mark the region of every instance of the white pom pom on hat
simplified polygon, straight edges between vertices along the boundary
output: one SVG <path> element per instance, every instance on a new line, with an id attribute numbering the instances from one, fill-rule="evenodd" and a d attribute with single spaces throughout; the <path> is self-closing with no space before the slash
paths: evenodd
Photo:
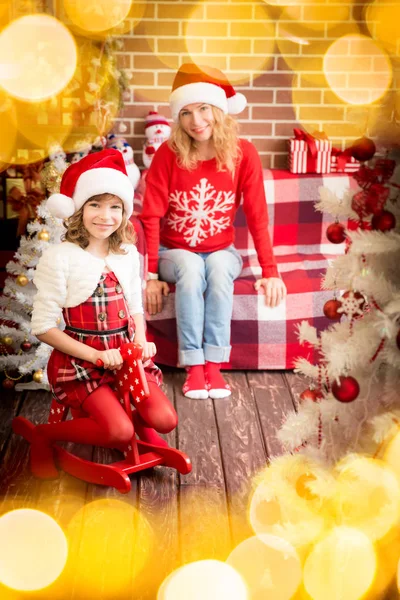
<path id="1" fill-rule="evenodd" d="M 77 162 L 70 165 L 65 171 L 61 180 L 60 193 L 53 194 L 48 198 L 46 207 L 53 216 L 64 219 L 71 216 L 82 207 L 89 198 L 101 194 L 108 193 L 113 194 L 122 200 L 125 212 L 128 218 L 132 215 L 133 209 L 134 188 L 128 177 L 123 157 L 119 151 L 114 149 L 107 149 L 88 155 Z"/>
<path id="2" fill-rule="evenodd" d="M 180 109 L 189 104 L 202 102 L 218 107 L 226 114 L 238 114 L 243 111 L 247 103 L 247 99 L 243 94 L 236 92 L 224 74 L 218 69 L 189 63 L 182 65 L 175 76 L 169 101 L 173 119 L 176 123 L 178 121 Z"/>

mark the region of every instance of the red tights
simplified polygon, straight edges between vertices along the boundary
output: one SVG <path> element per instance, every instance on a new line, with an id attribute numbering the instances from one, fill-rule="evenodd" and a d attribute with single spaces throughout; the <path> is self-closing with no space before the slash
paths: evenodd
<path id="1" fill-rule="evenodd" d="M 74 419 L 57 423 L 38 425 L 34 431 L 34 438 L 31 450 L 31 466 L 34 474 L 44 477 L 56 476 L 57 472 L 54 465 L 51 444 L 57 441 L 66 441 L 75 443 L 114 448 L 123 448 L 129 443 L 133 435 L 133 425 L 121 405 L 116 395 L 107 384 L 98 388 L 87 397 L 82 407 L 83 411 L 73 411 Z M 177 426 L 177 416 L 173 407 L 161 389 L 153 382 L 149 382 L 150 397 L 139 407 L 140 413 L 134 410 L 134 424 L 136 432 L 142 440 L 153 444 L 166 446 L 165 442 L 153 429 L 165 434 Z"/>

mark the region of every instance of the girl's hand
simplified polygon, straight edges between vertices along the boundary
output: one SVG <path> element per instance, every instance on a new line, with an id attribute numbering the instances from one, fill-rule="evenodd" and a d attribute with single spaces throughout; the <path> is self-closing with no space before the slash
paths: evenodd
<path id="1" fill-rule="evenodd" d="M 262 287 L 264 291 L 265 295 L 266 305 L 272 308 L 278 306 L 283 300 L 287 294 L 286 286 L 280 278 L 274 277 L 264 278 L 260 279 L 255 282 L 254 286 L 257 291 Z"/>
<path id="2" fill-rule="evenodd" d="M 121 355 L 118 349 L 110 349 L 112 350 L 100 351 L 95 351 L 95 357 L 92 361 L 95 365 L 97 360 L 101 360 L 105 369 L 115 370 L 119 370 L 123 364 L 123 360 Z"/>
<path id="3" fill-rule="evenodd" d="M 141 341 L 135 337 L 134 342 L 134 343 L 138 344 L 143 347 L 142 360 L 144 361 L 155 356 L 155 355 L 157 351 L 156 346 L 155 344 L 151 342 L 147 342 L 146 340 Z"/>

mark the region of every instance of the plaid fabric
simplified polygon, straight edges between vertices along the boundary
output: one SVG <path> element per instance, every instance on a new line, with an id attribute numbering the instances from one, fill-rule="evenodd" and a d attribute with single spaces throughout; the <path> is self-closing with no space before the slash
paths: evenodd
<path id="1" fill-rule="evenodd" d="M 263 294 L 255 292 L 253 283 L 261 274 L 252 239 L 247 228 L 243 212 L 240 207 L 235 220 L 236 234 L 235 245 L 244 260 L 242 275 L 235 282 L 231 340 L 232 350 L 230 363 L 222 366 L 229 369 L 291 369 L 295 358 L 301 356 L 313 360 L 313 348 L 299 345 L 295 326 L 305 319 L 320 331 L 332 323 L 323 315 L 323 306 L 332 296 L 332 292 L 320 290 L 321 279 L 332 259 L 344 252 L 344 245 L 332 245 L 326 238 L 326 226 L 334 220 L 331 216 L 315 211 L 314 204 L 319 198 L 319 186 L 326 186 L 340 196 L 346 188 L 357 188 L 356 182 L 347 174 L 318 174 L 296 175 L 283 170 L 264 170 L 264 182 L 270 220 L 269 231 L 280 273 L 289 293 L 284 303 L 273 309 L 266 307 Z M 177 365 L 177 342 L 174 303 L 174 287 L 170 286 L 171 292 L 161 313 L 151 317 L 147 315 L 148 340 L 157 343 L 157 362 L 172 366 Z"/>

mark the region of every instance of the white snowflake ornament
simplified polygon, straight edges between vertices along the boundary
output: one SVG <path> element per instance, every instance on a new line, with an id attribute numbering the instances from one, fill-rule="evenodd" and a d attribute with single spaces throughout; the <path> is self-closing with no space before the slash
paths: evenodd
<path id="1" fill-rule="evenodd" d="M 357 294 L 353 291 L 349 291 L 344 295 L 340 298 L 341 306 L 337 310 L 338 313 L 344 313 L 349 319 L 353 319 L 356 315 L 363 315 L 362 307 L 365 303 L 365 299 L 361 295 Z"/>

